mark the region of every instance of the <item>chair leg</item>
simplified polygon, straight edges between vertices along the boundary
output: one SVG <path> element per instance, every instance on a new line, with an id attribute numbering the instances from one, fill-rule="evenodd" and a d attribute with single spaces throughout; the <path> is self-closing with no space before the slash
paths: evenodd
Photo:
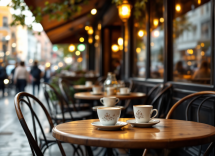
<path id="1" fill-rule="evenodd" d="M 146 156 L 147 152 L 147 148 L 146 150 L 145 148 L 142 156 Z"/>
<path id="2" fill-rule="evenodd" d="M 85 146 L 87 153 L 88 156 L 93 156 L 92 150 L 90 146 Z"/>
<path id="3" fill-rule="evenodd" d="M 203 156 L 209 156 L 215 144 L 214 143 L 213 141 L 211 144 L 210 142 L 210 144 L 206 150 Z"/>

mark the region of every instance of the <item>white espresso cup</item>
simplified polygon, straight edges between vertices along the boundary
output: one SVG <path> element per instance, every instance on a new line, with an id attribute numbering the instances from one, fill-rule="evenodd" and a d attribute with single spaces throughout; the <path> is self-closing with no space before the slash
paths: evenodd
<path id="1" fill-rule="evenodd" d="M 116 105 L 120 100 L 118 98 L 114 97 L 104 97 L 100 99 L 100 102 L 106 107 L 112 107 Z"/>
<path id="2" fill-rule="evenodd" d="M 93 86 L 92 91 L 93 89 L 93 93 L 101 93 L 102 91 L 102 87 L 100 86 Z"/>
<path id="3" fill-rule="evenodd" d="M 102 125 L 106 126 L 115 125 L 117 122 L 119 118 L 121 113 L 121 109 L 120 108 L 112 107 L 99 107 L 101 108 L 97 108 L 97 111 L 98 117 Z"/>
<path id="4" fill-rule="evenodd" d="M 107 87 L 107 95 L 115 95 L 115 89 L 117 88 L 113 87 Z"/>
<path id="5" fill-rule="evenodd" d="M 124 88 L 120 88 L 120 93 L 123 94 L 129 94 L 130 93 L 130 89 L 126 87 L 122 87 Z"/>
<path id="6" fill-rule="evenodd" d="M 86 81 L 85 84 L 85 86 L 92 86 L 92 81 Z"/>
<path id="7" fill-rule="evenodd" d="M 148 123 L 151 119 L 155 118 L 158 114 L 158 110 L 157 109 L 153 109 L 153 106 L 151 105 L 134 105 L 133 107 L 135 119 L 136 123 Z M 151 116 L 154 111 L 157 113 L 151 118 Z"/>

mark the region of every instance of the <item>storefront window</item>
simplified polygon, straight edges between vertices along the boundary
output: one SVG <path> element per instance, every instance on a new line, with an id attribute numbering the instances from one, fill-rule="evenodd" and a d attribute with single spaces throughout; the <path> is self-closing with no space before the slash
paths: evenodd
<path id="1" fill-rule="evenodd" d="M 134 26 L 135 44 L 134 47 L 135 47 L 134 51 L 134 69 L 133 76 L 136 77 L 141 77 L 145 78 L 146 64 L 146 45 L 147 41 L 146 30 L 146 20 L 145 13 L 142 13 L 142 15 L 139 19 L 135 19 Z"/>
<path id="2" fill-rule="evenodd" d="M 173 70 L 174 77 L 174 81 L 180 82 L 184 82 L 206 84 L 210 84 L 210 80 L 211 72 L 210 68 L 211 58 L 211 28 L 210 23 L 211 13 L 210 15 L 211 9 L 211 2 L 208 0 L 185 1 L 175 0 L 175 12 L 173 22 L 173 45 L 174 43 L 173 52 L 174 72 Z"/>
<path id="3" fill-rule="evenodd" d="M 150 0 L 150 42 L 151 65 L 150 68 L 150 78 L 163 78 L 164 68 L 163 64 L 164 58 L 163 59 L 164 40 L 164 16 L 163 18 L 164 9 L 163 0 Z"/>

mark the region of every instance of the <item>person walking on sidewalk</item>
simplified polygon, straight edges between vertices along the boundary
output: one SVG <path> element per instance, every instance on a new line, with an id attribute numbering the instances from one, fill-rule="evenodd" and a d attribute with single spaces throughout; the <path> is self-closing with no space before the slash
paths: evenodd
<path id="1" fill-rule="evenodd" d="M 26 91 L 25 90 L 26 85 L 27 87 L 27 83 L 29 80 L 29 74 L 26 68 L 25 69 L 25 64 L 23 61 L 19 63 L 21 64 L 16 68 L 14 76 L 14 84 L 16 84 L 18 94 L 20 92 Z"/>
<path id="2" fill-rule="evenodd" d="M 30 72 L 31 76 L 32 74 L 33 81 L 32 79 L 33 91 L 33 95 L 35 95 L 35 88 L 37 85 L 38 90 L 38 94 L 39 96 L 40 86 L 40 80 L 42 76 L 42 72 L 41 71 L 38 67 L 38 63 L 39 62 L 35 61 L 33 66 Z"/>
<path id="3" fill-rule="evenodd" d="M 2 64 L 0 64 L 0 88 L 2 91 L 2 97 L 4 97 L 5 88 L 4 79 L 6 79 L 8 77 L 6 71 L 5 67 L 2 66 Z"/>

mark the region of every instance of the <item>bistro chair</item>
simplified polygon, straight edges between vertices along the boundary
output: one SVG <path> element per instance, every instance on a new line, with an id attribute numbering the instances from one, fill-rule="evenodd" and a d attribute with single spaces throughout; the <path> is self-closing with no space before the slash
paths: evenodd
<path id="1" fill-rule="evenodd" d="M 191 94 L 183 98 L 174 104 L 170 110 L 166 117 L 166 119 L 170 119 L 174 111 L 178 106 L 184 104 L 182 103 L 186 103 L 185 118 L 187 121 L 190 120 L 196 120 L 197 122 L 201 122 L 201 111 L 203 108 L 205 104 L 214 105 L 215 97 L 215 92 L 213 91 L 201 91 L 203 92 L 199 92 Z M 208 147 L 203 155 L 205 156 L 209 156 L 211 152 L 214 147 L 215 143 L 213 141 Z M 196 114 L 196 119 L 190 119 L 192 118 L 188 115 L 191 111 L 191 107 L 196 105 L 197 109 L 196 108 L 196 113 L 194 113 L 194 111 L 191 112 L 195 114 Z M 202 144 L 199 149 L 199 153 L 198 155 L 200 156 L 202 152 Z"/>
<path id="2" fill-rule="evenodd" d="M 44 89 L 44 93 L 48 106 L 52 119 L 54 120 L 56 124 L 63 122 L 75 120 L 80 120 L 88 118 L 91 114 L 91 112 L 81 111 L 74 110 L 68 109 L 69 105 L 57 91 L 52 85 L 44 83 L 43 87 Z"/>
<path id="3" fill-rule="evenodd" d="M 192 121 L 201 122 L 201 118 L 205 118 L 201 116 L 201 114 L 202 110 L 206 104 L 209 106 L 212 104 L 213 105 L 214 105 L 215 97 L 215 92 L 213 91 L 201 91 L 203 92 L 199 92 L 191 94 L 183 98 L 174 104 L 168 113 L 166 117 L 166 119 L 170 119 L 174 113 L 176 108 L 177 108 L 181 105 L 186 104 L 185 115 L 185 120 L 190 121 Z M 204 156 L 209 156 L 215 144 L 212 142 L 207 148 L 203 155 Z M 203 153 L 202 150 L 202 144 L 199 148 L 198 152 L 198 156 L 199 156 Z M 172 150 L 171 154 L 169 155 L 174 155 L 175 150 Z M 146 148 L 143 156 L 145 156 L 147 152 Z M 193 112 L 192 113 L 192 114 L 189 113 Z"/>
<path id="4" fill-rule="evenodd" d="M 38 155 L 36 156 L 40 156 L 44 155 L 45 151 L 52 145 L 57 143 L 59 148 L 62 155 L 65 156 L 65 153 L 61 144 L 59 141 L 52 137 L 51 133 L 45 133 L 42 126 L 37 114 L 34 109 L 36 103 L 36 106 L 40 106 L 45 114 L 49 124 L 51 130 L 54 126 L 54 125 L 50 116 L 48 112 L 45 107 L 40 100 L 39 100 L 34 96 L 25 92 L 21 92 L 17 94 L 14 99 L 14 103 L 16 112 L 21 125 L 27 137 L 32 153 L 33 156 Z M 22 111 L 20 107 L 21 103 L 24 104 L 26 104 L 30 110 L 32 118 L 33 128 L 33 136 L 28 126 L 22 113 Z M 37 130 L 40 129 L 41 133 L 41 134 L 39 137 L 37 134 Z M 34 101 L 34 107 L 32 107 L 32 105 L 31 101 Z M 36 126 L 37 124 L 38 126 L 38 127 Z"/>
<path id="5" fill-rule="evenodd" d="M 155 108 L 159 111 L 158 112 L 157 118 L 165 118 L 171 106 L 171 98 L 170 98 L 172 95 L 172 84 L 168 83 L 164 84 L 159 84 L 152 88 L 147 95 L 145 100 L 144 105 L 153 105 L 153 108 Z M 126 116 L 131 117 L 131 116 L 134 117 L 133 110 L 126 113 Z M 129 107 L 131 99 L 126 102 L 125 108 L 127 109 Z M 135 92 L 139 89 L 137 88 L 135 88 L 134 91 Z"/>
<path id="6" fill-rule="evenodd" d="M 75 90 L 71 84 L 68 80 L 62 79 L 60 78 L 58 82 L 59 84 L 60 92 L 62 96 L 62 97 L 66 103 L 67 105 L 64 106 L 68 106 L 67 109 L 74 110 L 74 111 L 83 110 L 88 110 L 86 109 L 90 110 L 90 104 L 86 103 L 76 103 L 76 99 L 74 97 Z"/>

